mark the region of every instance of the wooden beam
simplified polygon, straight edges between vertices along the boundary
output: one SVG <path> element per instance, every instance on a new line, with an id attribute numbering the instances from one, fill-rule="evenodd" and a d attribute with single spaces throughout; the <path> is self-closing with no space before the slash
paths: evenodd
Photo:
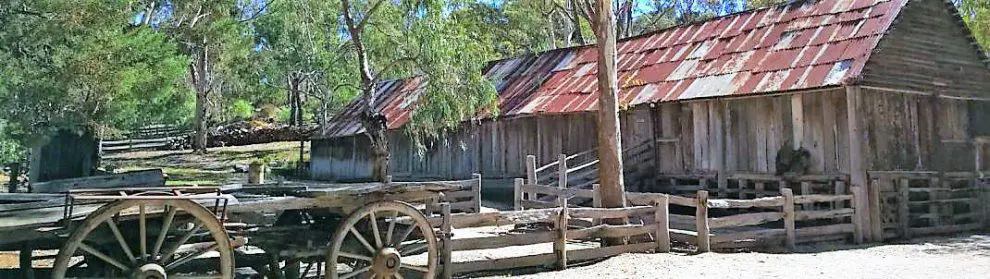
<path id="1" fill-rule="evenodd" d="M 802 147 L 803 142 L 804 128 L 803 99 L 802 94 L 792 94 L 790 99 L 791 103 L 791 107 L 792 135 L 793 142 L 792 143 L 792 148 L 796 150 Z"/>
<path id="2" fill-rule="evenodd" d="M 524 196 L 523 193 L 522 187 L 525 181 L 521 178 L 516 178 L 514 181 L 514 198 L 513 209 L 517 211 L 522 210 L 522 201 Z"/>
<path id="3" fill-rule="evenodd" d="M 784 198 L 783 213 L 786 238 L 785 243 L 790 252 L 795 250 L 796 241 L 795 220 L 794 202 L 792 189 L 786 188 L 780 189 L 781 193 Z"/>
<path id="4" fill-rule="evenodd" d="M 538 184 L 538 182 L 536 174 L 536 156 L 534 155 L 527 155 L 526 160 L 527 182 L 527 184 Z"/>
<path id="5" fill-rule="evenodd" d="M 73 189 L 99 189 L 129 187 L 156 187 L 165 185 L 165 181 L 163 173 L 161 169 L 152 169 L 146 170 L 134 171 L 116 174 L 56 180 L 31 184 L 33 192 L 42 193 L 63 193 Z"/>
<path id="6" fill-rule="evenodd" d="M 862 108 L 860 99 L 861 93 L 860 87 L 856 86 L 847 86 L 845 94 L 847 111 L 847 126 L 849 161 L 850 183 L 850 187 L 855 192 L 857 188 L 864 189 L 868 187 L 866 168 L 864 164 L 864 157 L 865 157 L 863 145 L 865 140 L 863 137 L 864 131 L 861 127 L 862 119 L 861 113 Z M 857 215 L 856 222 L 859 232 L 866 232 L 870 223 L 869 214 L 871 209 L 868 205 L 868 198 L 867 191 L 859 191 L 855 202 Z M 869 237 L 865 240 L 874 241 L 872 234 L 861 233 L 855 241 L 857 243 L 863 242 L 863 237 Z"/>

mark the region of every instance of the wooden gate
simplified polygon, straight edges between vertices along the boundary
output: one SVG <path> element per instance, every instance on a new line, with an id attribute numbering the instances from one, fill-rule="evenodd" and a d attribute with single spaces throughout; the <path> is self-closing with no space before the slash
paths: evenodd
<path id="1" fill-rule="evenodd" d="M 871 210 L 871 219 L 880 220 L 884 240 L 897 238 L 906 239 L 914 236 L 953 233 L 978 229 L 986 225 L 988 204 L 986 187 L 976 179 L 973 172 L 874 171 L 873 171 L 869 172 L 870 188 L 879 188 L 879 210 Z"/>

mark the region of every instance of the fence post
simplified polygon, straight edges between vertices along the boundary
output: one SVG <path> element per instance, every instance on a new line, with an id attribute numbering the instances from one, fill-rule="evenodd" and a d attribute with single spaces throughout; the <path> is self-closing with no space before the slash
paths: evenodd
<path id="1" fill-rule="evenodd" d="M 391 183 L 393 182 L 393 178 L 392 175 L 386 175 L 385 180 L 384 178 L 384 183 Z"/>
<path id="2" fill-rule="evenodd" d="M 801 188 L 801 195 L 811 195 L 812 193 L 812 187 L 811 182 L 806 181 L 802 181 L 800 182 Z M 802 210 L 814 210 L 813 205 L 814 207 L 814 203 L 809 202 L 807 203 L 802 204 Z"/>
<path id="3" fill-rule="evenodd" d="M 34 270 L 31 262 L 32 258 L 32 248 L 25 244 L 21 248 L 19 252 L 19 267 L 22 278 L 35 278 Z"/>
<path id="4" fill-rule="evenodd" d="M 862 244 L 864 241 L 864 229 L 861 217 L 863 208 L 860 202 L 862 187 L 851 187 L 850 191 L 853 197 L 854 198 L 850 201 L 851 207 L 855 210 L 851 219 L 853 223 L 853 242 L 856 244 Z"/>
<path id="5" fill-rule="evenodd" d="M 697 193 L 696 220 L 697 240 L 698 252 L 710 252 L 710 233 L 708 221 L 708 191 L 704 190 L 699 190 Z"/>
<path id="6" fill-rule="evenodd" d="M 791 188 L 781 188 L 780 191 L 784 199 L 783 210 L 784 226 L 786 233 L 786 238 L 785 243 L 787 248 L 791 251 L 795 250 L 796 244 L 795 217 L 795 208 L 793 192 Z"/>
<path id="7" fill-rule="evenodd" d="M 527 155 L 525 165 L 526 163 L 527 179 L 527 184 L 538 184 L 536 172 L 536 155 Z"/>
<path id="8" fill-rule="evenodd" d="M 910 185 L 910 180 L 905 178 L 901 178 L 898 186 L 900 203 L 899 204 L 899 212 L 900 226 L 902 234 L 902 238 L 907 239 L 911 239 L 910 230 L 910 208 L 909 203 L 910 199 L 909 194 Z"/>
<path id="9" fill-rule="evenodd" d="M 556 230 L 557 232 L 557 236 L 554 243 L 554 251 L 556 256 L 558 269 L 562 270 L 567 268 L 566 238 L 566 232 L 568 228 L 568 218 L 569 220 L 568 212 L 567 199 L 564 197 L 559 197 L 558 199 L 562 205 L 561 209 L 558 214 Z"/>
<path id="10" fill-rule="evenodd" d="M 514 200 L 513 198 L 514 204 L 514 210 L 519 211 L 517 210 L 522 210 L 522 206 L 521 202 L 523 198 L 522 185 L 523 187 L 523 179 L 521 178 L 516 178 L 514 182 Z"/>
<path id="11" fill-rule="evenodd" d="M 451 263 L 452 255 L 451 228 L 451 209 L 449 203 L 441 203 L 442 219 L 441 229 L 442 253 L 442 278 L 448 279 L 452 277 L 452 267 Z"/>
<path id="12" fill-rule="evenodd" d="M 477 173 L 472 174 L 472 179 L 477 181 L 472 184 L 472 191 L 473 195 L 472 200 L 473 203 L 472 206 L 475 210 L 474 213 L 481 213 L 481 201 L 482 179 L 482 175 Z"/>
<path id="13" fill-rule="evenodd" d="M 602 206 L 602 201 L 600 191 L 600 184 L 596 184 L 598 183 L 592 185 L 593 189 L 593 197 L 592 204 L 593 202 L 593 207 L 597 208 L 601 208 Z M 593 219 L 592 221 L 593 225 L 597 226 L 601 224 L 601 219 Z"/>
<path id="14" fill-rule="evenodd" d="M 655 206 L 655 217 L 656 235 L 655 239 L 656 243 L 656 252 L 670 252 L 671 248 L 669 230 L 669 196 L 665 195 L 661 195 L 657 200 Z"/>
<path id="15" fill-rule="evenodd" d="M 567 173 L 566 154 L 560 154 L 558 160 L 558 188 L 567 188 Z"/>

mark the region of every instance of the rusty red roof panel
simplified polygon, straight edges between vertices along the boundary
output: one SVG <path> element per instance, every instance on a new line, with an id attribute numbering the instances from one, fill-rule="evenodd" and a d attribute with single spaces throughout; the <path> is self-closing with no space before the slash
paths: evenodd
<path id="1" fill-rule="evenodd" d="M 749 94 L 756 94 L 839 85 L 859 76 L 864 64 L 907 0 L 810 0 L 729 15 L 707 21 L 683 25 L 621 40 L 617 43 L 618 59 L 617 64 L 620 104 L 631 106 L 648 103 Z M 597 110 L 597 51 L 593 45 L 554 50 L 491 62 L 485 74 L 494 82 L 499 93 L 499 110 L 503 117 L 534 114 L 556 114 Z M 375 106 L 388 118 L 388 128 L 397 128 L 410 119 L 410 112 L 426 84 L 420 77 L 403 80 L 383 82 L 379 87 L 380 97 Z M 359 115 L 361 105 L 354 102 L 332 122 L 328 136 L 341 136 L 360 132 Z"/>

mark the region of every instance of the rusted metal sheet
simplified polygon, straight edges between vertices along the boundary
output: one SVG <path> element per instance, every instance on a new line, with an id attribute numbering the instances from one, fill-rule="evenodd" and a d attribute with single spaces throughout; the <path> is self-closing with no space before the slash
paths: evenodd
<path id="1" fill-rule="evenodd" d="M 908 0 L 823 0 L 819 1 L 801 1 L 785 5 L 743 12 L 696 23 L 679 26 L 622 40 L 617 44 L 618 56 L 617 63 L 620 107 L 628 107 L 650 103 L 757 94 L 841 85 L 858 78 L 871 52 Z M 597 110 L 597 52 L 594 46 L 581 46 L 516 57 L 493 62 L 486 70 L 486 75 L 494 82 L 499 93 L 499 109 L 502 116 L 541 114 L 559 114 Z M 409 120 L 411 108 L 425 84 L 421 77 L 412 79 L 384 82 L 380 87 L 380 100 L 375 107 L 384 112 L 390 129 L 397 128 Z M 350 135 L 361 131 L 357 118 L 360 112 L 359 103 L 355 102 L 333 121 L 327 137 Z"/>

